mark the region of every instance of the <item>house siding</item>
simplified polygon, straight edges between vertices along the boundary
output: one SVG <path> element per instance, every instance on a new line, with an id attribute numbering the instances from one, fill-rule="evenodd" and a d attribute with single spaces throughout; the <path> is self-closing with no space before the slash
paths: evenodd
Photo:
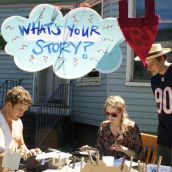
<path id="1" fill-rule="evenodd" d="M 7 55 L 3 50 L 0 50 L 0 86 L 6 80 L 17 80 L 22 79 L 22 83 L 21 85 L 25 88 L 32 94 L 33 92 L 33 73 L 27 72 L 24 71 L 18 68 L 14 62 L 14 57 L 12 56 Z M 3 21 L 7 18 L 13 16 L 23 16 L 27 17 L 29 14 L 33 6 L 34 5 L 14 4 L 10 4 L 6 5 L 1 5 L 0 8 L 0 28 L 1 26 Z"/>
<path id="2" fill-rule="evenodd" d="M 12 16 L 20 16 L 28 18 L 29 15 L 32 9 L 37 5 L 41 4 L 41 3 L 45 4 L 60 5 L 62 4 L 67 5 L 77 5 L 79 2 L 75 0 L 72 1 L 60 0 L 58 2 L 55 0 L 50 0 L 46 2 L 47 1 L 40 0 L 38 1 L 30 0 L 26 3 L 21 0 L 10 0 L 4 1 L 2 0 L 0 3 L 0 27 L 5 19 Z M 14 57 L 7 54 L 2 50 L 0 50 L 0 85 L 6 80 L 10 79 L 13 80 L 23 79 L 22 86 L 24 86 L 32 95 L 34 91 L 33 85 L 34 73 L 32 72 L 26 72 L 18 68 L 14 62 Z"/>
<path id="3" fill-rule="evenodd" d="M 33 73 L 26 72 L 21 70 L 18 68 L 17 67 L 14 62 L 14 58 L 5 54 L 4 52 L 0 52 L 0 85 L 2 85 L 3 84 L 5 80 L 16 80 L 16 81 L 20 79 L 22 79 L 22 81 L 21 85 L 25 88 L 31 93 L 32 93 L 33 83 Z"/>
<path id="4" fill-rule="evenodd" d="M 80 87 L 75 85 L 73 88 L 72 109 L 72 114 L 73 120 L 79 122 L 93 125 L 97 126 L 101 121 L 105 119 L 103 111 L 103 106 L 107 96 L 112 95 L 119 95 L 123 97 L 126 103 L 126 106 L 129 117 L 137 123 L 141 131 L 153 133 L 157 133 L 158 116 L 157 118 L 156 107 L 153 94 L 151 88 L 151 87 L 125 86 L 126 76 L 126 65 L 127 49 L 127 45 L 124 41 L 120 46 L 122 50 L 123 54 L 123 60 L 121 65 L 118 70 L 112 73 L 108 74 L 103 74 L 101 78 L 101 82 L 100 86 L 88 86 Z M 113 17 L 118 17 L 118 2 L 104 1 L 104 12 L 103 14 L 104 18 L 112 16 Z"/>
<path id="5" fill-rule="evenodd" d="M 4 1 L 0 2 L 0 27 L 5 19 L 12 16 L 20 16 L 28 18 L 29 15 L 32 9 L 37 5 L 42 4 L 40 3 L 48 4 L 57 5 L 57 6 L 62 4 L 67 5 L 77 5 L 78 3 L 79 2 L 75 0 L 71 1 L 73 0 L 67 2 L 66 0 L 59 0 L 58 2 L 54 0 L 46 1 L 48 2 L 41 0 L 38 1 L 30 0 L 26 3 L 20 0 L 6 0 L 8 1 Z M 6 80 L 10 79 L 13 80 L 23 79 L 22 86 L 24 86 L 32 95 L 34 90 L 33 85 L 34 73 L 32 72 L 26 72 L 18 68 L 14 62 L 14 57 L 7 54 L 2 50 L 0 50 L 0 86 Z"/>
<path id="6" fill-rule="evenodd" d="M 26 4 L 28 5 L 24 4 L 9 4 L 5 5 L 1 5 L 0 8 L 0 27 L 2 23 L 6 18 L 13 16 L 19 16 L 28 17 L 29 14 L 31 10 L 34 6 L 35 5 Z"/>
<path id="7" fill-rule="evenodd" d="M 141 131 L 156 132 L 157 130 L 157 123 L 158 123 L 155 103 L 152 92 L 150 87 L 125 86 L 126 74 L 126 66 L 127 46 L 126 41 L 120 45 L 123 53 L 123 60 L 121 65 L 118 70 L 112 73 L 108 74 L 101 74 L 101 78 L 100 85 L 88 86 L 77 86 L 76 82 L 73 80 L 71 104 L 71 109 L 72 119 L 77 122 L 98 126 L 105 118 L 103 110 L 104 103 L 108 95 L 120 95 L 125 99 L 128 113 L 131 118 L 132 119 L 137 122 Z M 7 79 L 23 79 L 23 86 L 27 89 L 32 93 L 33 91 L 33 73 L 25 72 L 17 68 L 15 64 L 12 56 L 9 56 L 3 52 L 0 52 L 0 85 Z M 7 4 L 0 6 L 0 27 L 4 20 L 8 17 L 16 15 L 21 16 L 27 17 L 32 9 L 36 4 Z M 106 1 L 104 3 L 103 16 L 104 18 L 111 17 L 118 17 L 118 2 Z"/>
<path id="8" fill-rule="evenodd" d="M 154 97 L 152 92 L 151 87 L 126 86 L 125 84 L 126 74 L 126 54 L 127 50 L 126 47 L 126 43 L 122 43 L 120 47 L 123 47 L 123 60 L 122 64 L 118 70 L 116 72 L 109 74 L 109 86 L 108 95 L 119 95 L 123 97 L 126 103 L 126 108 L 130 118 L 135 121 L 138 125 L 141 131 L 148 132 L 156 133 L 157 131 L 158 117 L 156 111 L 156 107 Z"/>
<path id="9" fill-rule="evenodd" d="M 74 121 L 92 125 L 96 125 L 96 126 L 100 124 L 100 121 L 104 120 L 105 118 L 103 114 L 103 109 L 104 103 L 106 96 L 106 79 L 107 81 L 106 75 L 101 75 L 101 81 L 100 85 L 92 86 L 73 86 L 72 95 L 72 108 L 71 106 L 72 114 L 72 118 Z"/>
<path id="10" fill-rule="evenodd" d="M 77 84 L 73 85 L 72 90 L 72 109 L 71 107 L 72 115 L 72 119 L 76 122 L 78 122 L 93 125 L 97 126 L 99 125 L 101 121 L 105 120 L 104 111 L 104 105 L 108 92 L 109 83 L 109 79 L 107 74 L 101 74 L 101 78 L 100 85 L 86 86 L 77 86 Z M 104 18 L 112 16 L 111 15 L 111 1 L 105 1 L 104 3 L 103 14 Z"/>

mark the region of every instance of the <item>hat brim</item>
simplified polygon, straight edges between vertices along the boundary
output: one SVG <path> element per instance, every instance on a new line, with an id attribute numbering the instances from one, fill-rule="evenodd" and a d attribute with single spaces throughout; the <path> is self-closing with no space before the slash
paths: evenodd
<path id="1" fill-rule="evenodd" d="M 155 55 L 149 56 L 145 59 L 147 60 L 148 59 L 152 59 L 163 55 L 168 53 L 172 51 L 171 48 L 163 48 L 163 49 L 162 53 L 157 54 Z M 139 56 L 137 56 L 133 59 L 136 61 L 140 61 L 140 60 Z"/>

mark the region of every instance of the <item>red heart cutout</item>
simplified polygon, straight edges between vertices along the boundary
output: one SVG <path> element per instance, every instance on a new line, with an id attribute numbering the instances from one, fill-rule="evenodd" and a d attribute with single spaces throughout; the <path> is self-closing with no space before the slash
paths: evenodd
<path id="1" fill-rule="evenodd" d="M 145 65 L 145 60 L 153 43 L 154 43 L 158 31 L 159 23 L 159 18 L 161 18 L 157 15 L 155 15 L 155 5 L 154 0 L 145 0 L 145 8 L 146 14 L 144 17 L 132 18 L 128 18 L 128 0 L 120 0 L 119 3 L 119 15 L 118 22 L 122 32 L 127 42 L 141 60 L 144 65 Z"/>

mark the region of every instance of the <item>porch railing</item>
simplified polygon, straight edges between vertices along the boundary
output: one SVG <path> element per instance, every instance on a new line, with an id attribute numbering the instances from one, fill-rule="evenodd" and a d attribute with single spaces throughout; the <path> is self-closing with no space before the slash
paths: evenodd
<path id="1" fill-rule="evenodd" d="M 70 84 L 61 84 L 57 90 L 54 93 L 48 100 L 48 101 L 37 110 L 36 115 L 36 133 L 35 142 L 36 146 L 42 147 L 44 143 L 44 142 L 56 126 L 58 122 L 62 120 L 64 117 L 69 116 L 69 94 Z"/>

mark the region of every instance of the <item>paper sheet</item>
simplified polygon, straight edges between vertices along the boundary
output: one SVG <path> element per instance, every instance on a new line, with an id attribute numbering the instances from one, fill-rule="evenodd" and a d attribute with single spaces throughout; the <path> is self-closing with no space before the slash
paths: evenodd
<path id="1" fill-rule="evenodd" d="M 18 170 L 21 158 L 20 152 L 12 152 L 8 150 L 6 150 L 4 155 L 2 163 L 2 167 L 7 168 L 13 170 Z"/>
<path id="2" fill-rule="evenodd" d="M 51 158 L 58 158 L 60 156 L 61 159 L 66 158 L 68 158 L 72 156 L 72 154 L 62 152 L 58 151 L 53 151 L 55 152 L 44 153 L 40 153 L 42 154 L 37 155 L 36 160 L 39 160 Z"/>
<path id="3" fill-rule="evenodd" d="M 120 159 L 114 159 L 114 166 L 118 166 L 121 165 L 122 161 L 122 158 L 118 158 Z M 129 167 L 130 165 L 130 161 L 129 160 L 125 160 L 125 164 Z M 132 162 L 132 167 L 135 166 L 137 166 L 139 164 L 135 162 Z"/>

